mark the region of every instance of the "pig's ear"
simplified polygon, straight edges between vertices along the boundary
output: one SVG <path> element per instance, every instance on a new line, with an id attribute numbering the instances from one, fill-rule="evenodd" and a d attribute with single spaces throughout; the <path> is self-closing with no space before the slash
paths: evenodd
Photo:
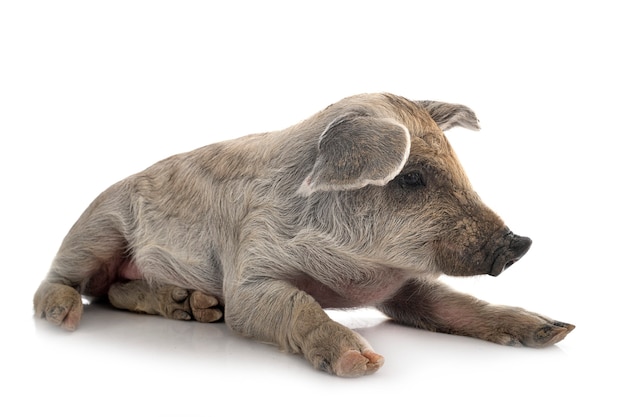
<path id="1" fill-rule="evenodd" d="M 318 154 L 312 170 L 299 188 L 298 193 L 307 196 L 318 191 L 348 190 L 360 188 L 370 184 L 377 185 L 384 185 L 399 174 L 408 158 L 410 147 L 410 135 L 406 127 L 395 120 L 376 118 L 356 113 L 349 113 L 332 121 L 320 136 L 318 147 Z"/>
<path id="2" fill-rule="evenodd" d="M 479 122 L 474 112 L 468 107 L 463 105 L 434 101 L 418 101 L 417 103 L 426 110 L 442 131 L 458 126 L 473 130 L 480 130 Z"/>

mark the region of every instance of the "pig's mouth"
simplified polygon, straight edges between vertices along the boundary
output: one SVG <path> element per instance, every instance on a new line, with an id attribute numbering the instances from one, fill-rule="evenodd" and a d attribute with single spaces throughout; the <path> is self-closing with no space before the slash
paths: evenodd
<path id="1" fill-rule="evenodd" d="M 505 237 L 505 244 L 498 249 L 495 253 L 495 258 L 488 275 L 497 276 L 507 269 L 523 257 L 528 251 L 532 243 L 530 238 L 519 236 L 509 232 Z"/>

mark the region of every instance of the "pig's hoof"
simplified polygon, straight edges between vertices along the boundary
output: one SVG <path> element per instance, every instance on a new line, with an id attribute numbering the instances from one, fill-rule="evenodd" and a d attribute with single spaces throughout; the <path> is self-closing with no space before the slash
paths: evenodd
<path id="1" fill-rule="evenodd" d="M 539 347 L 549 346 L 557 343 L 564 339 L 575 327 L 574 325 L 556 321 L 551 321 L 550 323 L 543 326 L 535 332 L 532 339 L 532 343 L 527 344 L 528 346 Z"/>
<path id="2" fill-rule="evenodd" d="M 216 297 L 197 291 L 193 291 L 190 296 L 190 305 L 194 319 L 200 322 L 208 323 L 217 321 L 221 319 L 223 315 L 222 311 L 218 308 L 219 302 Z"/>
<path id="3" fill-rule="evenodd" d="M 553 320 L 529 312 L 525 312 L 518 317 L 518 320 L 510 324 L 508 329 L 497 342 L 503 344 L 513 346 L 525 346 L 539 348 L 553 345 L 564 339 L 576 326 L 569 324 Z"/>
<path id="4" fill-rule="evenodd" d="M 309 362 L 317 369 L 342 377 L 357 377 L 372 374 L 384 365 L 384 358 L 375 352 L 369 344 L 362 336 L 340 324 L 329 319 L 325 316 L 326 322 L 319 325 L 312 326 L 305 321 L 299 322 L 305 329 L 305 337 L 300 346 L 301 351 Z M 296 334 L 301 328 L 294 328 Z"/>
<path id="5" fill-rule="evenodd" d="M 215 297 L 198 291 L 188 290 L 178 287 L 171 286 L 166 288 L 169 293 L 169 297 L 165 297 L 164 316 L 179 320 L 194 320 L 207 323 L 216 321 L 221 318 L 223 313 L 218 307 L 219 302 Z"/>
<path id="6" fill-rule="evenodd" d="M 46 319 L 50 323 L 57 325 L 67 330 L 72 331 L 76 329 L 81 318 L 83 310 L 82 298 L 78 292 L 73 288 L 69 286 L 61 284 L 43 282 L 37 291 L 34 298 L 34 303 L 35 313 L 38 317 Z"/>
<path id="7" fill-rule="evenodd" d="M 181 320 L 192 320 L 192 312 L 189 304 L 190 291 L 179 287 L 169 286 L 165 287 L 163 316 L 174 319 Z"/>
<path id="8" fill-rule="evenodd" d="M 372 349 L 367 349 L 362 352 L 355 350 L 349 350 L 342 354 L 333 366 L 333 370 L 336 375 L 344 377 L 355 377 L 372 374 L 378 370 L 384 363 L 384 357 L 376 353 Z"/>

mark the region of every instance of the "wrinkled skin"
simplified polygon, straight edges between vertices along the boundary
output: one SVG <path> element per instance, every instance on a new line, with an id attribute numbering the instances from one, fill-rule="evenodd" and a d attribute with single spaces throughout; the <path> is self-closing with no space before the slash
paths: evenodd
<path id="1" fill-rule="evenodd" d="M 516 307 L 496 306 L 450 289 L 435 278 L 444 273 L 451 276 L 498 275 L 526 254 L 532 241 L 512 233 L 495 213 L 485 206 L 472 188 L 443 132 L 455 126 L 478 130 L 478 120 L 466 106 L 426 101 L 415 102 L 385 93 L 349 97 L 287 129 L 219 143 L 166 159 L 108 188 L 87 209 L 65 237 L 48 275 L 34 296 L 35 314 L 70 331 L 77 328 L 82 314 L 81 294 L 106 298 L 118 308 L 177 319 L 210 322 L 223 318 L 232 330 L 303 355 L 314 367 L 341 376 L 359 376 L 375 372 L 385 361 L 360 335 L 330 319 L 323 309 L 374 306 L 399 323 L 433 331 L 470 336 L 506 345 L 549 346 L 561 340 L 575 327 Z"/>

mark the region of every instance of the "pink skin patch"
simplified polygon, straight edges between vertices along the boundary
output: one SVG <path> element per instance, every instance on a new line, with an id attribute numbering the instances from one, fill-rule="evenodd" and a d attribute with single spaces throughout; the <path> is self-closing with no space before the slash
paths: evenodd
<path id="1" fill-rule="evenodd" d="M 367 349 L 362 352 L 355 350 L 349 350 L 341 356 L 334 370 L 338 376 L 349 377 L 353 377 L 371 374 L 378 370 L 384 363 L 384 357 L 376 353 L 372 349 Z"/>
<path id="2" fill-rule="evenodd" d="M 127 260 L 123 262 L 118 271 L 120 277 L 125 279 L 132 280 L 138 280 L 143 279 L 143 277 L 137 266 L 130 260 Z"/>

